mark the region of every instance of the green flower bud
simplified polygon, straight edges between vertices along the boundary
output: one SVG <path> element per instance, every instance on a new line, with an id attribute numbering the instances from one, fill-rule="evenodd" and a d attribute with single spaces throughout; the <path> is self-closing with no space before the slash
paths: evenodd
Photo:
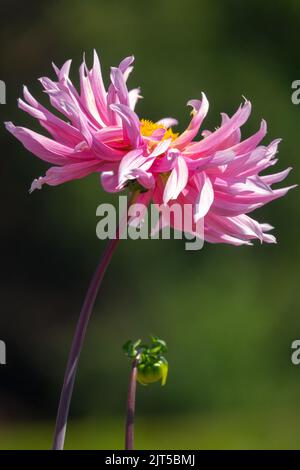
<path id="1" fill-rule="evenodd" d="M 167 352 L 167 346 L 165 341 L 156 336 L 150 335 L 151 343 L 150 345 L 143 343 L 140 339 L 134 342 L 130 340 L 125 343 L 123 347 L 123 350 L 128 357 L 136 362 L 137 372 L 137 380 L 141 385 L 146 385 L 160 381 L 162 386 L 166 383 L 168 372 L 168 363 L 163 354 Z"/>
<path id="2" fill-rule="evenodd" d="M 137 379 L 139 383 L 143 385 L 147 385 L 161 380 L 161 385 L 164 386 L 166 382 L 168 373 L 168 363 L 165 358 L 161 356 L 160 358 L 149 361 L 139 363 L 137 369 Z"/>

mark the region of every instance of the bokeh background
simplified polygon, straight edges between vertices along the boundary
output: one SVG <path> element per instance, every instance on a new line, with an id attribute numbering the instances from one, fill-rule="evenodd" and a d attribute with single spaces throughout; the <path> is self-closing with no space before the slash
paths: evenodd
<path id="1" fill-rule="evenodd" d="M 170 376 L 166 387 L 138 387 L 136 434 L 137 448 L 151 449 L 299 448 L 300 390 L 300 368 L 291 364 L 291 342 L 300 337 L 299 306 L 299 271 L 300 251 L 299 194 L 297 190 L 255 213 L 258 219 L 275 225 L 278 245 L 238 247 L 206 244 L 199 252 L 185 252 L 183 241 L 126 241 L 121 244 L 106 276 L 88 332 L 76 383 L 66 448 L 118 449 L 123 447 L 123 426 L 129 365 L 121 350 L 123 342 L 153 333 L 165 338 L 169 346 Z M 291 82 L 300 78 L 298 47 L 300 8 L 298 0 L 277 1 L 155 0 L 151 2 L 88 0 L 33 1 L 1 0 L 0 33 L 0 78 L 7 83 L 7 104 L 0 106 L 0 119 L 36 128 L 35 121 L 16 108 L 16 100 L 26 83 L 34 95 L 47 103 L 37 80 L 39 76 L 52 75 L 51 60 L 60 65 L 67 59 L 74 58 L 71 76 L 76 84 L 83 51 L 91 63 L 93 47 L 97 49 L 101 57 L 105 78 L 109 77 L 109 68 L 131 53 L 136 57 L 135 70 L 130 79 L 131 87 L 141 85 L 144 98 L 138 105 L 139 116 L 155 120 L 170 114 L 180 120 L 179 130 L 183 130 L 190 119 L 186 101 L 205 91 L 212 105 L 204 128 L 213 128 L 219 124 L 221 112 L 233 113 L 245 95 L 253 104 L 253 114 L 244 129 L 244 136 L 256 130 L 262 117 L 269 123 L 267 142 L 281 136 L 279 170 L 293 165 L 289 184 L 299 182 L 299 147 L 300 107 L 291 103 Z M 101 202 L 112 200 L 100 188 L 97 176 L 28 194 L 31 179 L 44 173 L 46 165 L 34 157 L 6 132 L 2 124 L 0 132 L 1 164 L 1 229 L 0 338 L 7 343 L 7 366 L 0 366 L 0 449 L 45 449 L 50 447 L 57 404 L 71 338 L 89 280 L 105 244 L 96 238 L 96 208 Z"/>

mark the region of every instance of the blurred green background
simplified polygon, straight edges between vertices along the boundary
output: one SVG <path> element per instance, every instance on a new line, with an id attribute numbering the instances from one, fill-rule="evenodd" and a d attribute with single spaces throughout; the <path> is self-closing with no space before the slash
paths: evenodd
<path id="1" fill-rule="evenodd" d="M 299 448 L 298 427 L 300 416 L 300 367 L 291 365 L 291 342 L 300 337 L 299 306 L 300 302 L 299 283 L 299 194 L 297 190 L 255 213 L 255 218 L 275 225 L 278 245 L 238 247 L 206 244 L 200 252 L 185 252 L 183 241 L 123 241 L 106 276 L 89 328 L 77 378 L 66 448 L 123 448 L 123 425 L 129 365 L 121 350 L 122 344 L 129 338 L 147 337 L 150 332 L 163 337 L 169 345 L 170 374 L 167 386 L 138 387 L 137 414 L 137 449 Z M 1 0 L 0 37 L 0 78 L 7 83 L 7 105 L 0 106 L 1 121 L 9 120 L 37 129 L 35 121 L 17 109 L 16 101 L 25 83 L 36 97 L 47 103 L 36 78 L 47 75 L 52 77 L 51 60 L 60 65 L 67 59 L 74 58 L 71 76 L 76 84 L 83 51 L 91 63 L 93 47 L 99 51 L 106 80 L 111 66 L 130 54 L 136 56 L 135 70 L 130 79 L 131 87 L 141 85 L 143 98 L 136 109 L 141 117 L 155 120 L 169 115 L 180 119 L 179 130 L 183 130 L 189 121 L 188 98 L 198 98 L 203 89 L 210 100 L 210 111 L 204 127 L 213 128 L 219 124 L 221 112 L 233 113 L 245 95 L 253 103 L 253 114 L 244 129 L 244 136 L 256 131 L 263 116 L 270 126 L 266 142 L 281 136 L 279 170 L 293 166 L 289 184 L 299 181 L 299 147 L 300 107 L 291 104 L 291 82 L 300 78 L 298 48 L 300 6 L 298 1 L 227 1 L 205 0 L 130 2 L 89 0 L 31 1 Z M 113 200 L 101 190 L 97 176 L 28 194 L 32 179 L 44 173 L 47 166 L 27 152 L 2 126 L 0 132 L 1 154 L 1 295 L 0 338 L 7 343 L 7 366 L 0 366 L 0 449 L 37 449 L 50 447 L 57 404 L 71 338 L 89 280 L 104 246 L 96 237 L 96 207 L 103 201 Z"/>

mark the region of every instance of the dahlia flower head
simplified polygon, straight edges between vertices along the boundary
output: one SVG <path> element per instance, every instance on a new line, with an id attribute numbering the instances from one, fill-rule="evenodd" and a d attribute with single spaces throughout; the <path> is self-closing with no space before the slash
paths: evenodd
<path id="1" fill-rule="evenodd" d="M 262 120 L 259 131 L 242 141 L 240 128 L 247 120 L 251 111 L 251 104 L 246 99 L 231 117 L 222 112 L 220 127 L 212 131 L 203 130 L 200 139 L 194 141 L 210 106 L 204 92 L 199 100 L 192 100 L 187 103 L 192 109 L 190 122 L 183 134 L 176 133 L 171 129 L 178 124 L 174 118 L 166 118 L 153 122 L 139 118 L 135 111 L 136 103 L 141 96 L 139 88 L 128 90 L 127 81 L 134 60 L 133 56 L 123 59 L 118 67 L 111 67 L 109 88 L 104 85 L 98 56 L 94 50 L 93 67 L 89 69 L 84 60 L 79 70 L 80 92 L 75 88 L 69 77 L 71 61 L 67 61 L 60 69 L 53 64 L 57 80 L 43 77 L 40 81 L 53 107 L 62 114 L 62 119 L 43 107 L 24 86 L 24 99 L 19 99 L 18 104 L 21 109 L 37 119 L 50 136 L 45 136 L 23 127 L 16 126 L 11 122 L 6 122 L 6 128 L 33 154 L 52 165 L 45 175 L 33 181 L 30 191 L 41 188 L 44 184 L 55 186 L 68 181 L 81 178 L 95 172 L 100 174 L 101 183 L 105 191 L 118 193 L 128 187 L 137 189 L 136 202 L 146 205 L 152 203 L 171 207 L 175 203 L 193 205 L 193 226 L 190 231 L 197 236 L 197 221 L 204 219 L 204 240 L 213 243 L 226 243 L 235 245 L 250 244 L 252 239 L 258 239 L 262 242 L 275 243 L 275 237 L 268 233 L 273 227 L 266 223 L 259 223 L 247 214 L 273 200 L 285 195 L 293 186 L 273 190 L 272 185 L 285 179 L 292 168 L 277 173 L 261 176 L 262 171 L 274 165 L 278 161 L 275 157 L 280 139 L 275 140 L 266 146 L 260 144 L 267 131 L 266 121 Z"/>

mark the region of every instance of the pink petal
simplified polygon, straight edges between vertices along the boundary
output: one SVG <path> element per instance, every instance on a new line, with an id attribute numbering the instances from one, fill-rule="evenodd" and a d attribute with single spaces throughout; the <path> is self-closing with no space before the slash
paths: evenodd
<path id="1" fill-rule="evenodd" d="M 138 168 L 132 171 L 132 176 L 136 178 L 137 180 L 144 188 L 149 189 L 153 188 L 155 185 L 155 180 L 152 174 L 141 169 L 142 168 Z"/>
<path id="2" fill-rule="evenodd" d="M 82 139 L 80 132 L 74 127 L 68 123 L 59 118 L 49 111 L 43 106 L 31 95 L 26 87 L 24 87 L 24 97 L 27 103 L 20 99 L 18 100 L 19 108 L 26 112 L 37 119 L 38 119 L 41 125 L 58 141 L 63 144 L 73 146 L 79 143 Z"/>
<path id="3" fill-rule="evenodd" d="M 80 98 L 82 104 L 83 104 L 84 108 L 102 127 L 105 126 L 105 122 L 103 122 L 99 114 L 95 99 L 95 95 L 94 95 L 90 80 L 89 72 L 86 65 L 85 60 L 81 65 L 79 70 L 80 80 L 80 89 L 81 93 Z"/>
<path id="4" fill-rule="evenodd" d="M 90 81 L 94 96 L 95 96 L 95 100 L 99 114 L 103 122 L 107 124 L 109 123 L 107 115 L 107 95 L 103 81 L 100 62 L 97 54 L 94 49 L 94 56 L 93 67 L 89 74 Z"/>
<path id="5" fill-rule="evenodd" d="M 119 68 L 111 67 L 111 73 L 110 77 L 120 103 L 124 105 L 129 106 L 129 98 L 128 91 L 124 78 L 123 74 Z"/>
<path id="6" fill-rule="evenodd" d="M 114 171 L 106 171 L 101 173 L 100 177 L 102 186 L 105 191 L 111 193 L 119 192 L 120 191 L 118 174 L 113 172 Z"/>
<path id="7" fill-rule="evenodd" d="M 250 102 L 246 101 L 244 105 L 240 106 L 237 112 L 230 118 L 228 122 L 211 134 L 199 142 L 191 144 L 185 151 L 186 154 L 195 154 L 199 156 L 205 152 L 211 151 L 220 147 L 225 139 L 229 137 L 229 136 L 246 122 L 250 114 L 251 110 L 251 106 Z"/>
<path id="8" fill-rule="evenodd" d="M 75 179 L 79 179 L 84 177 L 90 174 L 99 169 L 99 161 L 87 161 L 89 162 L 84 162 L 69 164 L 63 166 L 57 167 L 52 167 L 47 171 L 45 176 L 38 179 L 34 180 L 31 186 L 30 193 L 36 189 L 41 189 L 43 184 L 47 184 L 51 186 L 55 186 Z"/>
<path id="9" fill-rule="evenodd" d="M 173 141 L 173 146 L 179 149 L 183 148 L 196 136 L 203 121 L 207 113 L 209 108 L 209 104 L 207 99 L 204 93 L 202 93 L 202 100 L 190 100 L 187 104 L 193 107 L 193 117 L 188 127 L 178 138 Z"/>
<path id="10" fill-rule="evenodd" d="M 136 105 L 137 101 L 143 97 L 140 94 L 140 88 L 136 88 L 129 91 L 129 105 L 132 110 L 134 110 Z"/>
<path id="11" fill-rule="evenodd" d="M 162 125 L 167 128 L 169 128 L 173 126 L 177 126 L 178 125 L 178 121 L 176 119 L 169 117 L 161 119 L 160 120 L 156 122 L 156 124 L 161 125 Z"/>
<path id="12" fill-rule="evenodd" d="M 251 151 L 255 149 L 256 147 L 261 141 L 265 136 L 267 132 L 267 125 L 264 119 L 263 121 L 262 119 L 260 128 L 257 133 L 253 134 L 252 136 L 245 140 L 237 144 L 230 149 L 232 150 L 238 154 L 244 154 Z"/>
<path id="13" fill-rule="evenodd" d="M 11 122 L 6 122 L 5 125 L 7 130 L 11 133 L 20 141 L 21 141 L 25 148 L 43 160 L 55 164 L 62 165 L 68 163 L 72 163 L 71 153 L 73 153 L 73 148 L 71 148 L 39 134 L 26 128 L 22 127 L 17 127 Z"/>
<path id="14" fill-rule="evenodd" d="M 214 200 L 214 192 L 212 184 L 210 179 L 204 171 L 194 176 L 198 192 L 198 196 L 195 202 L 195 211 L 194 218 L 196 222 L 205 216 L 208 212 Z"/>
<path id="15" fill-rule="evenodd" d="M 280 172 L 276 174 L 261 176 L 260 179 L 266 184 L 270 185 L 283 181 L 288 175 L 292 169 L 292 167 L 287 168 L 287 169 Z"/>
<path id="16" fill-rule="evenodd" d="M 176 160 L 175 165 L 167 181 L 164 192 L 163 197 L 163 201 L 166 205 L 171 199 L 176 199 L 185 187 L 188 181 L 188 174 L 189 176 L 188 168 L 183 157 L 179 155 Z"/>
<path id="17" fill-rule="evenodd" d="M 145 161 L 145 157 L 143 154 L 143 148 L 138 148 L 140 149 L 135 149 L 127 153 L 122 160 L 119 167 L 118 177 L 120 186 L 124 185 L 125 182 L 129 179 L 133 179 L 132 172 L 135 169 L 139 168 Z"/>
<path id="18" fill-rule="evenodd" d="M 133 148 L 137 148 L 143 144 L 142 138 L 140 132 L 140 122 L 138 116 L 128 107 L 124 105 L 120 104 L 115 104 L 110 106 L 112 110 L 116 112 L 121 118 L 123 123 L 125 134 L 125 138 L 128 138 Z"/>
<path id="19" fill-rule="evenodd" d="M 148 191 L 143 193 L 139 193 L 136 199 L 135 199 L 133 207 L 130 209 L 129 207 L 129 213 L 128 211 L 129 219 L 128 224 L 135 227 L 139 227 L 143 221 L 144 218 L 147 210 L 147 208 L 151 201 L 152 195 L 152 191 Z M 134 209 L 136 209 L 136 212 L 139 212 L 137 216 L 135 212 L 133 215 Z"/>

